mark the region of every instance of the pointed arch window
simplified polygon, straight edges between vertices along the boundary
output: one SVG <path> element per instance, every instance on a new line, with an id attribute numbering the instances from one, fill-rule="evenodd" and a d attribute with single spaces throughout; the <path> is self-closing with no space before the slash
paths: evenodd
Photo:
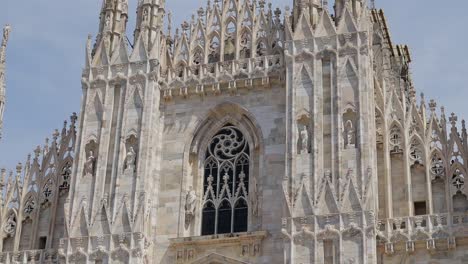
<path id="1" fill-rule="evenodd" d="M 72 166 L 71 162 L 67 162 L 63 168 L 62 170 L 61 177 L 61 186 L 60 184 L 59 189 L 61 192 L 65 192 L 68 191 L 70 186 L 70 182 L 72 170 Z"/>
<path id="2" fill-rule="evenodd" d="M 248 211 L 249 213 L 248 195 L 250 167 L 251 163 L 250 158 L 250 149 L 247 140 L 239 129 L 229 124 L 221 129 L 211 140 L 206 152 L 204 163 L 204 174 L 202 224 L 201 231 L 202 235 L 222 234 L 240 232 L 246 232 L 248 228 Z"/>
<path id="3" fill-rule="evenodd" d="M 443 161 L 441 157 L 437 154 L 433 154 L 431 161 L 431 168 L 432 178 L 434 179 L 439 178 L 443 178 L 445 173 L 445 166 Z"/>

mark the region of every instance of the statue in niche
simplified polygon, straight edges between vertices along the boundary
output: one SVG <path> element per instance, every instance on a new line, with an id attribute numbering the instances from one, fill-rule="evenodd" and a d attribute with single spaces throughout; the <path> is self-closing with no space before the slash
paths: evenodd
<path id="1" fill-rule="evenodd" d="M 267 55 L 267 49 L 264 43 L 263 42 L 259 42 L 257 46 L 257 55 L 260 57 Z"/>
<path id="2" fill-rule="evenodd" d="M 5 225 L 4 230 L 7 234 L 13 235 L 15 233 L 16 229 L 16 225 L 15 216 L 14 214 L 10 214 L 9 218 L 7 220 Z"/>
<path id="3" fill-rule="evenodd" d="M 128 152 L 126 156 L 126 169 L 129 170 L 129 169 L 133 171 L 135 167 L 136 161 L 136 153 L 133 147 L 130 147 Z"/>
<path id="4" fill-rule="evenodd" d="M 196 209 L 196 205 L 198 198 L 195 191 L 194 191 L 192 187 L 190 187 L 188 192 L 186 196 L 185 207 L 185 220 L 186 226 L 189 226 L 192 221 L 194 218 Z"/>
<path id="5" fill-rule="evenodd" d="M 347 147 L 345 148 L 354 148 L 355 146 L 355 139 L 356 135 L 355 130 L 351 121 L 349 119 L 346 123 L 345 130 L 346 142 L 345 146 Z"/>
<path id="6" fill-rule="evenodd" d="M 333 182 L 333 178 L 330 170 L 326 169 L 324 175 L 325 173 L 325 179 L 328 179 L 331 184 Z"/>
<path id="7" fill-rule="evenodd" d="M 309 152 L 308 143 L 309 138 L 307 126 L 304 126 L 300 133 L 301 145 L 301 154 Z"/>
<path id="8" fill-rule="evenodd" d="M 94 156 L 94 152 L 93 151 L 89 151 L 88 157 L 85 163 L 84 170 L 84 175 L 86 176 L 88 175 L 92 176 L 94 175 L 95 165 L 95 160 L 96 160 Z"/>
<path id="9" fill-rule="evenodd" d="M 110 28 L 110 15 L 107 15 L 105 19 L 105 28 L 108 29 Z"/>
<path id="10" fill-rule="evenodd" d="M 143 20 L 144 22 L 148 21 L 148 10 L 146 8 L 144 9 Z"/>
<path id="11" fill-rule="evenodd" d="M 225 60 L 233 60 L 235 55 L 235 46 L 233 38 L 230 35 L 225 41 L 225 45 L 224 52 Z"/>

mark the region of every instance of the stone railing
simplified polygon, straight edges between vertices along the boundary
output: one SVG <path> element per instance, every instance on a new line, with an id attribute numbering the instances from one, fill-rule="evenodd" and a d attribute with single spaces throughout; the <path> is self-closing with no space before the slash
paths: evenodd
<path id="1" fill-rule="evenodd" d="M 58 259 L 58 254 L 57 250 L 24 250 L 26 251 L 12 252 L 6 252 L 0 253 L 0 263 L 57 263 Z"/>
<path id="2" fill-rule="evenodd" d="M 438 247 L 443 247 L 446 249 L 452 249 L 456 247 L 456 239 L 459 237 L 464 237 L 468 228 L 468 213 L 456 214 L 447 214 L 426 215 L 388 219 L 378 220 L 377 231 L 378 242 L 385 245 L 385 252 L 392 255 L 396 250 L 394 245 L 401 244 L 405 244 L 404 249 L 409 252 L 414 251 L 415 243 L 425 242 L 428 250 L 434 250 Z"/>
<path id="3" fill-rule="evenodd" d="M 118 259 L 124 263 L 130 263 L 135 259 L 140 259 L 145 256 L 151 243 L 143 233 L 135 232 L 137 233 L 125 233 L 108 235 L 84 237 L 79 237 L 65 238 L 60 240 L 60 244 L 57 253 L 61 261 L 66 259 L 73 262 L 81 262 L 85 260 L 108 260 L 112 258 Z"/>
<path id="4" fill-rule="evenodd" d="M 166 71 L 161 73 L 161 82 L 163 97 L 169 99 L 175 96 L 187 96 L 191 94 L 195 94 L 218 93 L 225 88 L 226 90 L 252 86 L 255 80 L 260 80 L 261 85 L 269 84 L 271 78 L 279 78 L 280 73 L 283 68 L 283 56 L 279 55 L 273 55 L 262 57 L 229 61 L 183 67 L 178 68 L 173 71 Z"/>

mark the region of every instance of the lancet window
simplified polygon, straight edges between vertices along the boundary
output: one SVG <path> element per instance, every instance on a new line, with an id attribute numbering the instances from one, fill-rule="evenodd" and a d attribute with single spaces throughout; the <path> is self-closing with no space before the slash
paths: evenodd
<path id="1" fill-rule="evenodd" d="M 34 210 L 36 206 L 36 204 L 33 198 L 29 198 L 26 202 L 24 206 L 24 214 L 26 215 L 30 215 Z"/>
<path id="2" fill-rule="evenodd" d="M 43 200 L 43 204 L 49 202 L 52 197 L 54 192 L 53 182 L 50 178 L 44 186 L 42 190 Z"/>
<path id="3" fill-rule="evenodd" d="M 248 228 L 248 196 L 250 169 L 250 151 L 248 143 L 246 139 L 240 130 L 232 125 L 228 124 L 221 129 L 212 139 L 207 149 L 204 164 L 204 174 L 202 224 L 201 231 L 202 235 L 223 234 L 227 233 L 246 232 Z"/>
<path id="4" fill-rule="evenodd" d="M 398 153 L 402 152 L 402 144 L 403 142 L 402 135 L 401 131 L 398 126 L 394 125 L 391 130 L 390 133 L 390 140 L 391 152 L 394 153 Z"/>
<path id="5" fill-rule="evenodd" d="M 71 170 L 72 166 L 71 163 L 65 163 L 67 164 L 63 167 L 61 175 L 61 185 L 59 186 L 59 190 L 61 191 L 65 191 L 69 189 L 70 185 L 70 180 L 72 171 Z"/>

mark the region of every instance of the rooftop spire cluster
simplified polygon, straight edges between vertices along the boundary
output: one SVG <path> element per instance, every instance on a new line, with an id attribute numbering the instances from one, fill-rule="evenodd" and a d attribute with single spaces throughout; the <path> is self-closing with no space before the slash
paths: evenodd
<path id="1" fill-rule="evenodd" d="M 5 104 L 6 98 L 5 99 L 6 89 L 5 78 L 6 51 L 7 45 L 9 38 L 11 30 L 11 27 L 8 25 L 6 25 L 3 30 L 3 36 L 0 48 L 0 139 L 2 138 L 3 118 L 5 108 Z"/>

